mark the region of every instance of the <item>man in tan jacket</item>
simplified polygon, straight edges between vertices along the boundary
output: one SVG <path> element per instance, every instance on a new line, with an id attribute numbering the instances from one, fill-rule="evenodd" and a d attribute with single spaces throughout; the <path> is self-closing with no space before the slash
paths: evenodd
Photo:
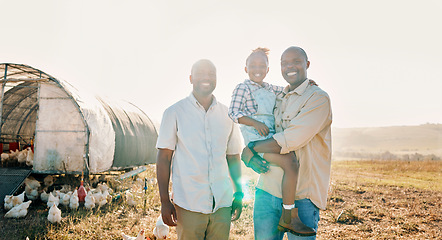
<path id="1" fill-rule="evenodd" d="M 259 153 L 274 153 L 285 154 L 294 151 L 299 160 L 299 176 L 297 186 L 295 206 L 300 219 L 304 224 L 317 230 L 319 218 L 319 209 L 325 209 L 329 185 L 331 165 L 331 133 L 332 113 L 328 94 L 317 86 L 309 84 L 307 76 L 307 70 L 310 65 L 307 55 L 303 49 L 298 47 L 288 47 L 281 56 L 281 71 L 284 78 L 289 84 L 278 98 L 274 112 L 276 133 L 272 138 L 251 143 L 243 151 L 242 160 L 250 166 L 254 166 L 254 170 L 261 174 L 257 186 L 257 190 L 255 194 L 254 219 L 255 239 L 283 239 L 284 232 L 278 231 L 278 225 L 282 212 L 281 208 L 282 200 L 281 186 L 283 173 L 282 169 L 276 166 L 270 166 L 265 162 L 249 162 L 253 154 L 250 148 Z M 317 236 L 302 237 L 288 234 L 288 239 L 315 239 Z M 253 158 L 253 161 L 260 158 Z"/>

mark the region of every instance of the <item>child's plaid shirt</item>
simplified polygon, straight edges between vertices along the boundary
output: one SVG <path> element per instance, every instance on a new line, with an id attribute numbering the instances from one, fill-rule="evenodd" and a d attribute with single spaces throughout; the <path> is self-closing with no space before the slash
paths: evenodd
<path id="1" fill-rule="evenodd" d="M 258 106 L 256 101 L 251 93 L 249 85 L 256 86 L 260 88 L 264 88 L 278 95 L 282 93 L 284 87 L 278 86 L 273 85 L 265 82 L 263 82 L 262 86 L 248 79 L 247 78 L 244 82 L 237 85 L 232 94 L 232 98 L 228 113 L 230 118 L 235 122 L 238 123 L 238 119 L 244 116 L 250 116 L 256 113 L 258 109 Z"/>

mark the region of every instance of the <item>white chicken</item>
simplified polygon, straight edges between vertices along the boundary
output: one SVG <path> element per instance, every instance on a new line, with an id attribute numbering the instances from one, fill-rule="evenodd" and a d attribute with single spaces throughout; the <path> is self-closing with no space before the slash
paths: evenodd
<path id="1" fill-rule="evenodd" d="M 48 221 L 54 224 L 54 223 L 58 223 L 61 222 L 62 217 L 61 216 L 61 210 L 57 207 L 55 203 L 54 202 L 48 212 L 48 218 L 47 216 Z"/>
<path id="2" fill-rule="evenodd" d="M 28 156 L 28 152 L 27 150 L 23 150 L 17 153 L 19 154 L 16 155 L 18 163 L 24 163 L 26 162 L 27 154 Z"/>
<path id="3" fill-rule="evenodd" d="M 20 193 L 22 194 L 16 196 L 10 195 L 6 195 L 5 198 L 5 202 L 4 206 L 6 210 L 9 210 L 16 206 L 17 206 L 23 203 L 24 201 L 25 192 Z"/>
<path id="4" fill-rule="evenodd" d="M 70 197 L 70 200 L 69 207 L 74 210 L 76 210 L 79 206 L 79 200 L 77 191 L 76 189 Z"/>
<path id="5" fill-rule="evenodd" d="M 91 209 L 95 207 L 95 199 L 92 193 L 92 191 L 89 191 L 86 196 L 85 198 L 85 202 L 84 205 L 87 209 Z"/>
<path id="6" fill-rule="evenodd" d="M 126 203 L 130 206 L 136 207 L 137 206 L 137 202 L 135 200 L 135 196 L 134 198 L 133 194 L 128 191 L 124 192 L 126 193 L 125 195 L 126 199 Z"/>
<path id="7" fill-rule="evenodd" d="M 163 223 L 162 216 L 160 215 L 156 223 L 156 227 L 153 229 L 153 233 L 157 239 L 166 239 L 169 233 L 169 226 Z"/>
<path id="8" fill-rule="evenodd" d="M 57 195 L 56 197 L 51 193 L 49 193 L 48 202 L 47 200 L 47 205 L 49 208 L 55 203 L 56 206 L 60 205 L 59 204 L 59 199 Z"/>
<path id="9" fill-rule="evenodd" d="M 110 194 L 108 190 L 105 190 L 103 193 L 103 195 L 108 203 L 110 203 L 112 199 L 112 196 Z"/>
<path id="10" fill-rule="evenodd" d="M 17 160 L 17 156 L 19 152 L 19 150 L 17 149 L 14 151 L 10 150 L 9 157 L 8 161 L 11 162 L 13 162 Z"/>
<path id="11" fill-rule="evenodd" d="M 12 199 L 13 197 L 13 195 L 6 195 L 4 199 L 4 206 L 5 210 L 9 210 L 13 208 L 14 207 Z"/>
<path id="12" fill-rule="evenodd" d="M 24 203 L 25 196 L 25 192 L 23 192 L 15 197 L 19 198 L 21 201 L 20 205 L 23 201 Z"/>
<path id="13" fill-rule="evenodd" d="M 43 190 L 40 195 L 40 199 L 44 202 L 46 203 L 48 202 L 49 194 L 45 191 L 47 190 Z"/>
<path id="14" fill-rule="evenodd" d="M 100 207 L 106 204 L 107 202 L 106 198 L 101 191 L 98 192 L 93 194 L 93 195 L 95 199 L 95 203 L 99 205 Z"/>
<path id="15" fill-rule="evenodd" d="M 61 198 L 61 201 L 62 205 L 67 206 L 70 204 L 70 200 L 72 192 L 67 192 L 69 193 L 64 194 L 63 198 Z"/>
<path id="16" fill-rule="evenodd" d="M 27 214 L 29 205 L 30 205 L 32 201 L 30 199 L 29 201 L 22 203 L 19 205 L 14 207 L 5 214 L 5 218 L 18 218 L 25 217 Z"/>
<path id="17" fill-rule="evenodd" d="M 28 154 L 27 152 L 26 161 L 26 165 L 29 166 L 33 166 L 34 153 L 33 152 L 31 149 L 31 148 L 28 147 L 27 150 Z"/>
<path id="18" fill-rule="evenodd" d="M 144 240 L 146 239 L 144 235 L 144 230 L 140 230 L 140 231 L 137 236 L 138 237 L 134 237 L 126 235 L 123 232 L 122 235 L 123 239 L 126 240 Z"/>
<path id="19" fill-rule="evenodd" d="M 1 162 L 2 164 L 7 163 L 8 160 L 10 155 L 7 153 L 1 153 Z"/>

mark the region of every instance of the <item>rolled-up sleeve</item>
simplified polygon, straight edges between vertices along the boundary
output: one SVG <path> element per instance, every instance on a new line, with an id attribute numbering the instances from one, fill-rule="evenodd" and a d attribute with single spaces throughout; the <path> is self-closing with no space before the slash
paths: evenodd
<path id="1" fill-rule="evenodd" d="M 167 108 L 163 114 L 162 120 L 158 136 L 156 147 L 158 149 L 166 149 L 175 150 L 177 141 L 177 124 L 176 113 L 171 108 Z"/>
<path id="2" fill-rule="evenodd" d="M 230 105 L 228 112 L 229 117 L 236 123 L 238 123 L 238 119 L 244 116 L 248 115 L 244 112 L 246 99 L 246 94 L 250 94 L 245 84 L 238 84 L 234 90 L 232 94 L 232 97 Z"/>
<path id="3" fill-rule="evenodd" d="M 295 117 L 291 119 L 288 127 L 283 131 L 275 134 L 273 137 L 281 148 L 281 154 L 285 154 L 299 149 L 306 145 L 317 134 L 326 126 L 331 123 L 332 119 L 330 101 L 329 97 L 324 91 L 313 95 L 301 109 L 299 113 Z"/>

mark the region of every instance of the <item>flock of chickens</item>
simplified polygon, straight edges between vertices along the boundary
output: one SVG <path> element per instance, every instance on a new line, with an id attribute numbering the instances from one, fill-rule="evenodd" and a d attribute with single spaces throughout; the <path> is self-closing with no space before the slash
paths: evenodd
<path id="1" fill-rule="evenodd" d="M 79 203 L 84 201 L 84 207 L 88 209 L 104 206 L 112 201 L 112 188 L 110 188 L 104 183 L 98 183 L 97 187 L 85 192 L 86 196 L 82 196 L 76 189 L 72 191 L 71 185 L 63 185 L 61 189 L 47 193 L 47 189 L 54 184 L 54 178 L 49 174 L 43 181 L 44 187 L 39 181 L 32 177 L 28 177 L 25 181 L 25 190 L 20 194 L 16 196 L 12 195 L 6 195 L 4 201 L 4 207 L 7 212 L 4 218 L 21 218 L 26 216 L 31 203 L 39 198 L 43 202 L 44 202 L 49 209 L 47 218 L 50 223 L 54 224 L 62 222 L 61 210 L 58 206 L 61 204 L 67 208 L 68 207 L 73 210 L 77 210 L 81 204 Z M 157 239 L 166 239 L 169 232 L 169 227 L 163 223 L 161 216 L 157 220 L 156 226 L 153 231 L 153 233 Z M 125 199 L 128 205 L 135 206 L 138 205 L 133 195 L 129 191 L 125 191 Z M 137 237 L 128 236 L 122 233 L 123 239 L 132 239 L 136 240 L 147 239 L 144 235 L 144 230 L 139 232 Z"/>
<path id="2" fill-rule="evenodd" d="M 13 165 L 16 163 L 21 164 L 26 164 L 26 166 L 33 166 L 34 153 L 33 152 L 31 148 L 32 147 L 28 147 L 20 152 L 17 148 L 15 151 L 10 150 L 10 153 L 1 153 L 1 162 L 2 166 Z"/>

